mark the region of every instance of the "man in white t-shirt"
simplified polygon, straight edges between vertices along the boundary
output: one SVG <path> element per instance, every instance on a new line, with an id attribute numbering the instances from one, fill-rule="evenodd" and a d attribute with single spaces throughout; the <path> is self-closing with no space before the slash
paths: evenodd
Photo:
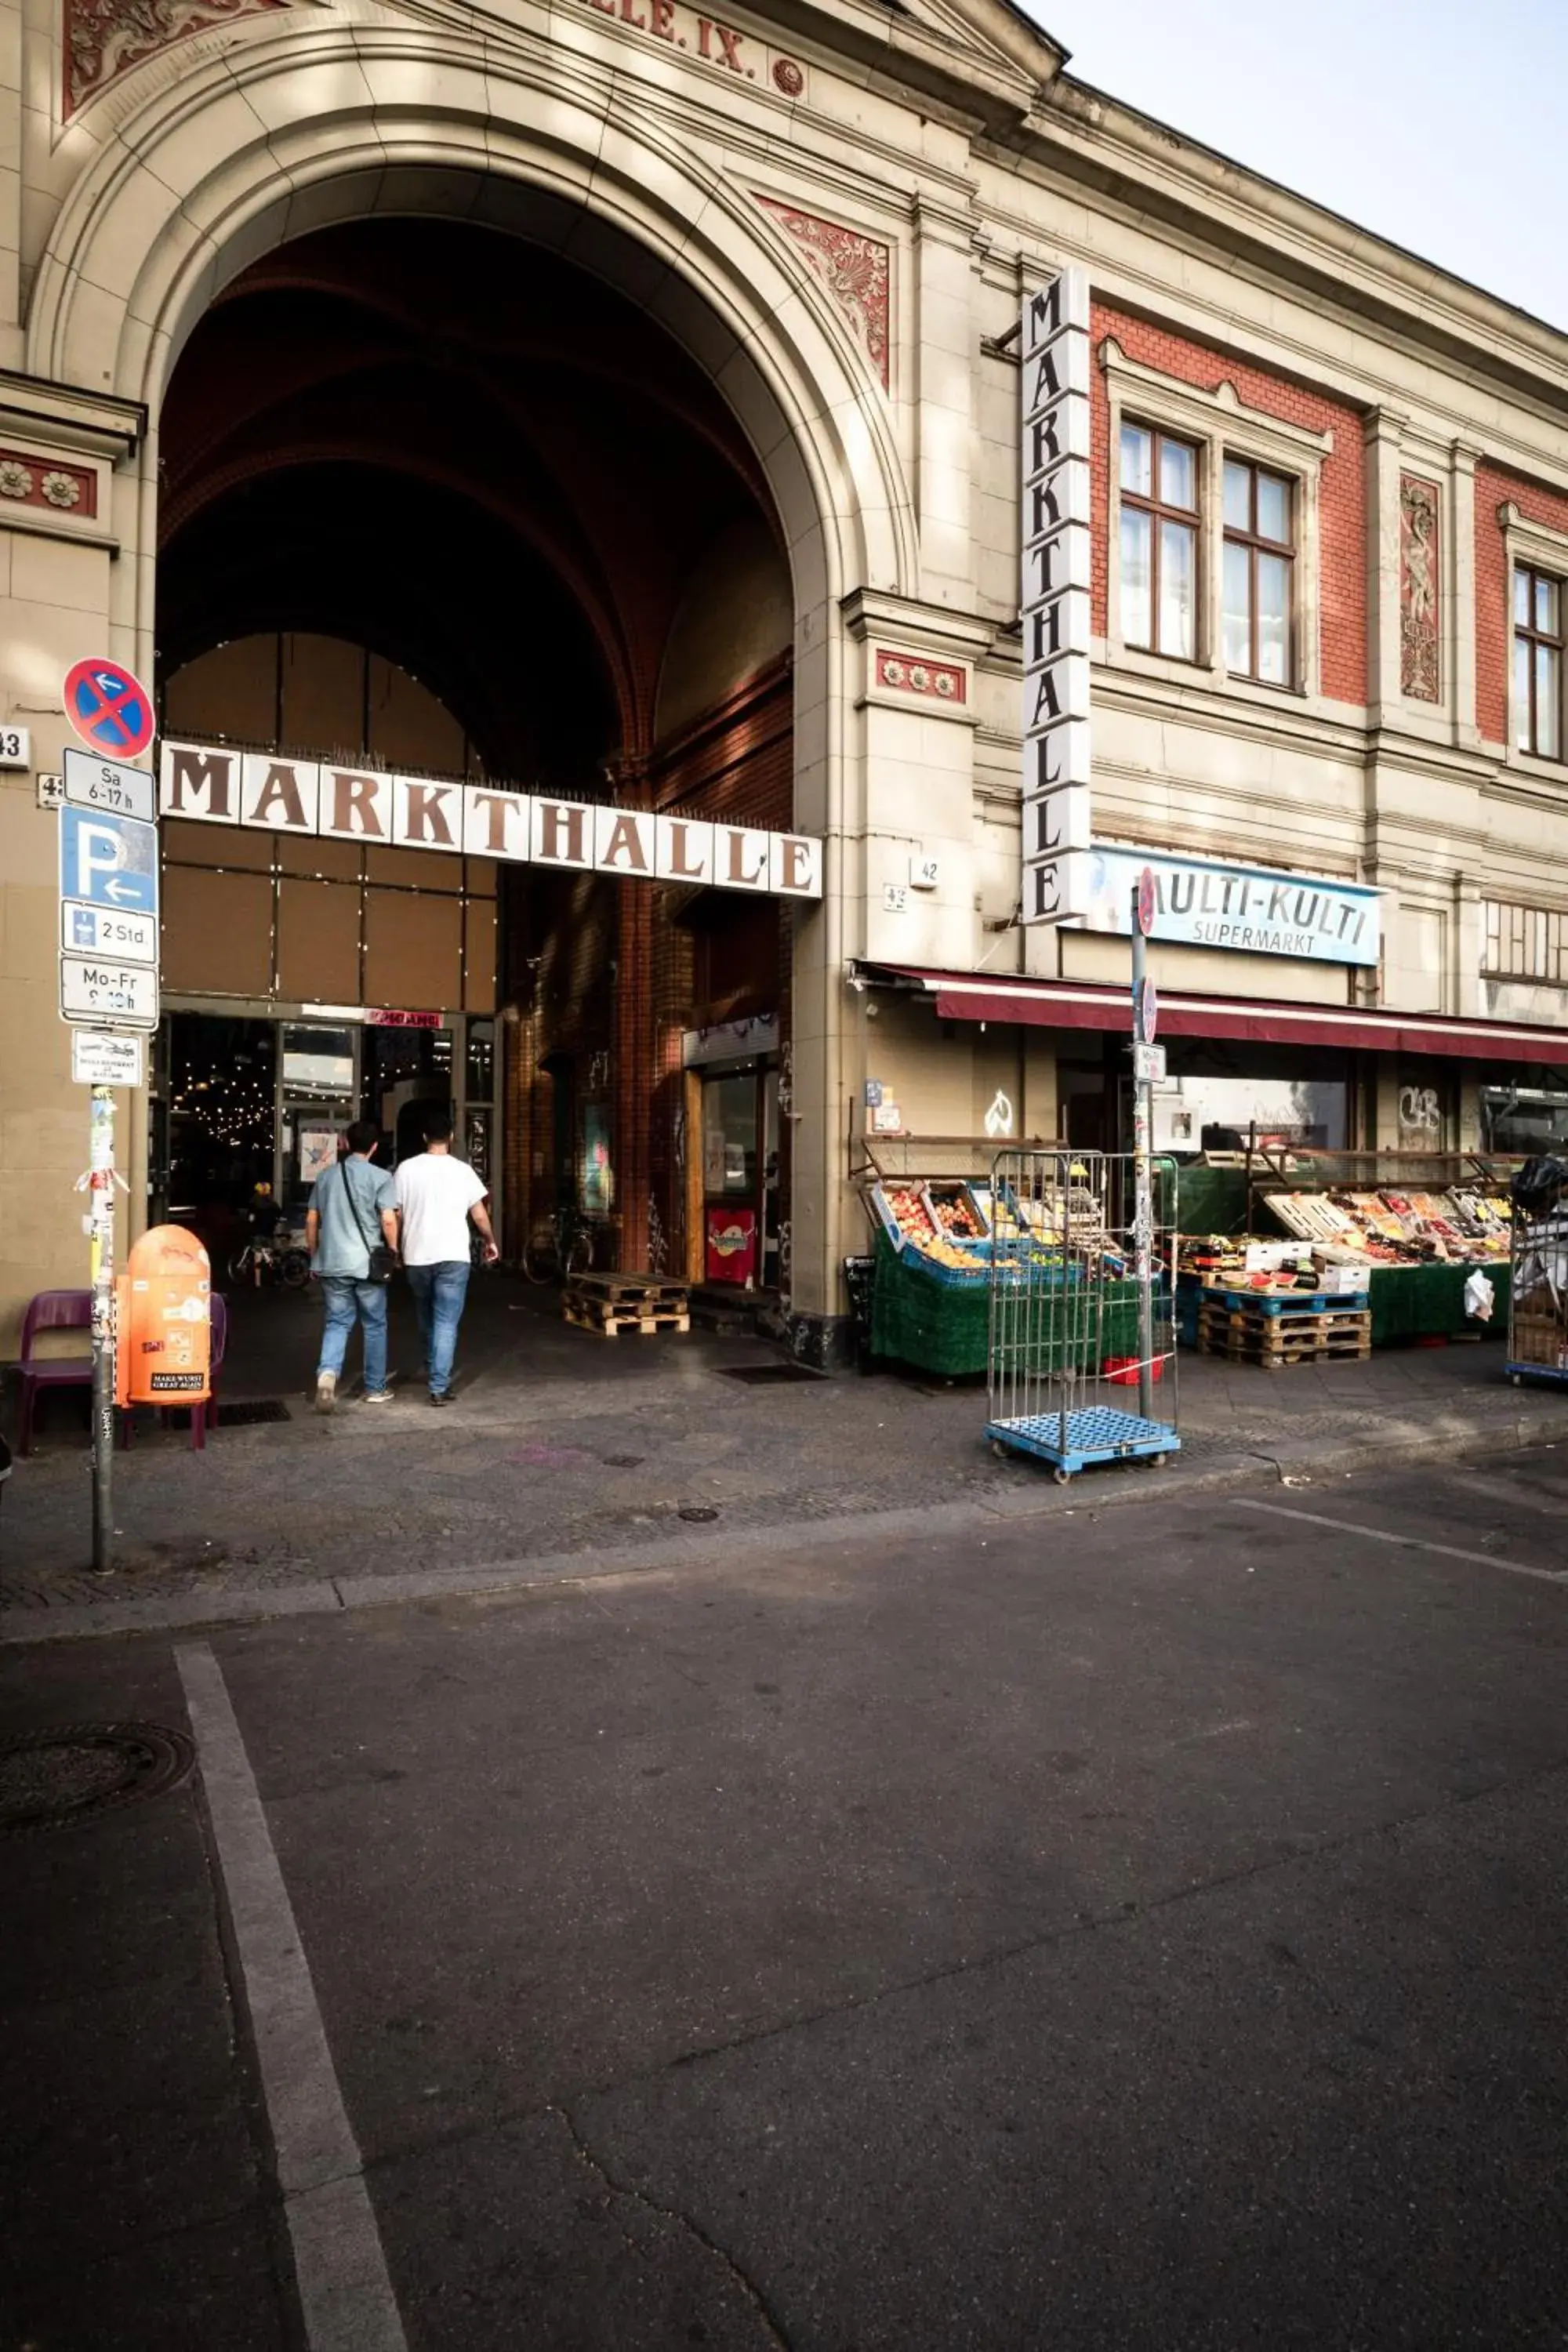
<path id="1" fill-rule="evenodd" d="M 452 1122 L 448 1113 L 430 1113 L 424 1125 L 426 1153 L 399 1163 L 393 1183 L 401 1221 L 401 1254 L 414 1298 L 426 1362 L 430 1401 L 436 1407 L 447 1405 L 453 1357 L 471 1267 L 469 1219 L 483 1240 L 486 1265 L 500 1256 L 486 1207 L 487 1189 L 468 1164 L 451 1156 Z"/>

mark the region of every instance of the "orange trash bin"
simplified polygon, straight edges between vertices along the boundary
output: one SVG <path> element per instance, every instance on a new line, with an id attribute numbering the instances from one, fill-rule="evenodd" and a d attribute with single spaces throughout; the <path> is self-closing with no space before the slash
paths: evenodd
<path id="1" fill-rule="evenodd" d="M 210 1260 L 195 1235 L 174 1224 L 152 1227 L 132 1246 L 125 1273 L 117 1281 L 116 1403 L 121 1404 L 200 1404 L 210 1397 L 211 1297 Z"/>

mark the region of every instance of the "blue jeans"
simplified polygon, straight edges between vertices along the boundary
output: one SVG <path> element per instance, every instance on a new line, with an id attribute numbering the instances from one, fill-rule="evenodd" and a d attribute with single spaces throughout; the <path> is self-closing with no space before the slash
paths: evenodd
<path id="1" fill-rule="evenodd" d="M 471 1268 L 468 1260 L 406 1266 L 405 1271 L 413 1297 L 426 1361 L 429 1391 L 434 1395 L 445 1394 L 449 1385 L 453 1358 Z"/>
<path id="2" fill-rule="evenodd" d="M 380 1392 L 385 1389 L 387 1363 L 387 1292 L 385 1286 L 343 1276 L 324 1276 L 319 1278 L 326 1309 L 319 1371 L 341 1375 L 348 1341 L 357 1317 L 363 1326 L 363 1376 L 366 1393 Z"/>

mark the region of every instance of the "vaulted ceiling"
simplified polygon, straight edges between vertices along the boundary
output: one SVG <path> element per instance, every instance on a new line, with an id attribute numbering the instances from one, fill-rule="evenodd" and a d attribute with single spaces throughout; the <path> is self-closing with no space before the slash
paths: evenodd
<path id="1" fill-rule="evenodd" d="M 366 642 L 423 679 L 463 721 L 493 772 L 552 776 L 647 748 L 662 650 L 687 581 L 706 547 L 749 509 L 770 511 L 758 465 L 730 409 L 700 369 L 652 319 L 582 269 L 501 233 L 464 224 L 411 219 L 353 223 L 285 245 L 236 280 L 199 324 L 179 362 L 161 423 L 159 662 L 164 676 L 218 642 L 257 629 L 310 629 Z"/>

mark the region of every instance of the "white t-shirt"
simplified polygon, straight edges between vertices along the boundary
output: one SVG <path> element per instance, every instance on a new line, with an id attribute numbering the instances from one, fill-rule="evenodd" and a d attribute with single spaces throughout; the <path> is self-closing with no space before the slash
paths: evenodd
<path id="1" fill-rule="evenodd" d="M 394 1180 L 397 1205 L 403 1215 L 401 1248 L 405 1265 L 425 1265 L 458 1261 L 468 1264 L 470 1255 L 468 1210 L 486 1197 L 487 1188 L 468 1163 L 447 1153 L 425 1153 L 399 1163 Z"/>

